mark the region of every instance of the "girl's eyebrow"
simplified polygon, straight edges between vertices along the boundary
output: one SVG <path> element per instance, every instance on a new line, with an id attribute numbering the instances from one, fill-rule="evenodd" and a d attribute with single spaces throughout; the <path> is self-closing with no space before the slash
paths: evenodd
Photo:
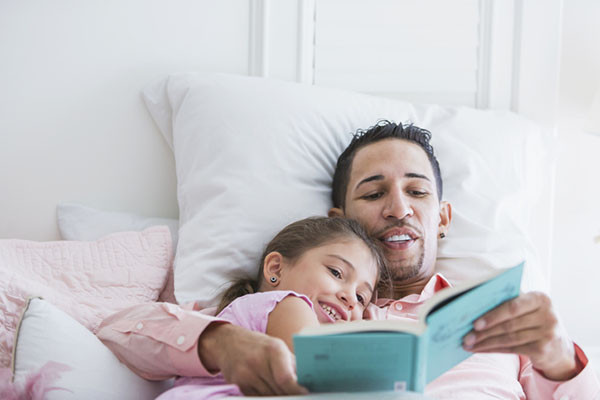
<path id="1" fill-rule="evenodd" d="M 327 256 L 333 257 L 338 259 L 343 262 L 353 270 L 355 271 L 356 269 L 351 262 L 350 262 L 341 256 L 336 254 L 327 254 Z M 370 290 L 372 294 L 374 291 L 371 285 L 367 282 L 365 282 L 369 290 Z"/>
<path id="2" fill-rule="evenodd" d="M 328 254 L 328 256 L 336 258 L 340 260 L 346 264 L 352 269 L 355 270 L 355 268 L 352 263 L 347 260 L 341 256 L 334 254 Z"/>

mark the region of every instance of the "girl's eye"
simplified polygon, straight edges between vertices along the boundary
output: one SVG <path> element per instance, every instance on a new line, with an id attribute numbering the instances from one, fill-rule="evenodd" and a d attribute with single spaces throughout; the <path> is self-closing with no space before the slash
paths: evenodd
<path id="1" fill-rule="evenodd" d="M 329 270 L 333 276 L 337 278 L 341 278 L 341 272 L 334 268 L 330 267 L 328 267 Z"/>
<path id="2" fill-rule="evenodd" d="M 383 194 L 382 192 L 378 192 L 363 196 L 362 195 L 362 199 L 369 200 L 376 200 L 380 198 Z"/>
<path id="3" fill-rule="evenodd" d="M 357 295 L 357 299 L 364 307 L 365 305 L 365 301 L 362 295 L 358 294 Z"/>

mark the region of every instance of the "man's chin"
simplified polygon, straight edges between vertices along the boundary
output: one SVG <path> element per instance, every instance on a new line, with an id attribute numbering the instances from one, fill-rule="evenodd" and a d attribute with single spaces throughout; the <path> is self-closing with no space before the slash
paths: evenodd
<path id="1" fill-rule="evenodd" d="M 393 281 L 403 281 L 412 279 L 418 276 L 421 268 L 417 265 L 401 266 L 396 266 L 391 262 L 390 267 L 392 271 Z"/>
<path id="2" fill-rule="evenodd" d="M 386 254 L 387 260 L 387 264 L 390 271 L 392 277 L 394 281 L 402 281 L 412 279 L 420 275 L 423 265 L 423 257 L 422 253 L 419 257 L 415 257 L 408 259 L 397 259 L 395 260 Z"/>

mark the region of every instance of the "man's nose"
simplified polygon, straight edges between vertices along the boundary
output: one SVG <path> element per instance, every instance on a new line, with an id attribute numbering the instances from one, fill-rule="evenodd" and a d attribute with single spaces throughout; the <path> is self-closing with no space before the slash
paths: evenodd
<path id="1" fill-rule="evenodd" d="M 387 200 L 388 200 L 383 211 L 384 215 L 383 214 L 384 218 L 393 218 L 401 220 L 405 218 L 414 214 L 410 201 L 405 194 L 399 191 L 391 192 Z"/>

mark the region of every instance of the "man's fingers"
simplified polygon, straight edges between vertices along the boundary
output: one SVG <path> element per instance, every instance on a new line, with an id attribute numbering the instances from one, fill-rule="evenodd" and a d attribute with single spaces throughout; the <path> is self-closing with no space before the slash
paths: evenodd
<path id="1" fill-rule="evenodd" d="M 242 392 L 247 395 L 281 395 L 302 394 L 307 393 L 305 389 L 297 384 L 295 369 L 295 358 L 282 340 L 270 338 L 263 345 L 263 351 L 260 352 L 261 356 L 257 359 L 252 359 L 253 363 L 249 363 L 246 372 L 248 373 L 243 376 L 238 376 L 235 381 L 245 383 L 244 387 L 238 383 Z"/>
<path id="2" fill-rule="evenodd" d="M 548 306 L 549 309 L 550 299 L 546 294 L 539 292 L 532 292 L 530 293 L 523 294 L 516 298 L 505 302 L 499 306 L 485 314 L 474 322 L 474 329 L 477 331 L 481 331 L 493 327 L 506 321 L 535 311 L 542 307 Z"/>
<path id="3" fill-rule="evenodd" d="M 515 331 L 487 338 L 478 342 L 471 346 L 465 343 L 465 348 L 470 351 L 477 352 L 494 352 L 492 351 L 504 352 L 509 349 L 527 345 L 535 342 L 539 342 L 540 337 L 543 333 L 538 329 L 524 329 L 526 330 Z"/>
<path id="4" fill-rule="evenodd" d="M 503 347 L 492 347 L 480 350 L 477 350 L 477 352 L 484 353 L 500 353 L 523 354 L 531 354 L 535 352 L 539 352 L 539 348 L 543 347 L 540 341 L 536 341 L 532 342 L 529 342 L 525 344 L 515 346 Z"/>
<path id="5" fill-rule="evenodd" d="M 533 366 L 544 374 L 548 379 L 559 380 L 569 379 L 577 374 L 578 370 L 573 344 L 563 331 L 557 317 L 552 308 L 552 302 L 546 294 L 538 292 L 531 292 L 506 302 L 484 315 L 474 322 L 472 331 L 463 338 L 463 346 L 467 351 L 480 352 L 517 353 L 529 357 Z"/>
<path id="6" fill-rule="evenodd" d="M 278 394 L 286 395 L 307 394 L 308 392 L 306 389 L 298 384 L 295 369 L 295 357 L 286 347 L 287 357 L 276 357 L 272 359 L 271 368 L 273 376 L 273 381 L 276 385 L 278 390 Z"/>
<path id="7" fill-rule="evenodd" d="M 259 373 L 265 369 L 250 362 L 244 366 L 239 366 L 233 370 L 232 369 L 233 375 L 225 374 L 226 381 L 237 384 L 241 391 L 246 395 L 251 395 L 255 396 L 264 395 L 273 395 L 277 394 L 273 390 L 259 374 Z"/>
<path id="8" fill-rule="evenodd" d="M 242 384 L 238 384 L 238 386 L 244 395 L 249 396 L 262 396 L 277 395 L 272 390 L 266 383 L 266 382 L 258 377 L 257 376 L 254 380 L 250 381 L 244 381 L 248 383 Z"/>
<path id="9" fill-rule="evenodd" d="M 307 393 L 305 389 L 298 385 L 295 370 L 295 357 L 282 339 L 270 337 L 262 333 L 254 332 L 228 324 L 220 327 L 222 335 L 216 336 L 219 341 L 214 347 L 221 350 L 218 366 L 227 382 L 236 384 L 245 395 L 286 395 Z"/>
<path id="10" fill-rule="evenodd" d="M 491 327 L 491 328 L 479 331 L 473 331 L 464 337 L 463 341 L 464 345 L 473 346 L 489 338 L 504 335 L 510 335 L 510 334 L 528 329 L 535 329 L 544 325 L 545 321 L 543 317 L 540 313 L 532 312 L 511 320 L 507 320 Z"/>

